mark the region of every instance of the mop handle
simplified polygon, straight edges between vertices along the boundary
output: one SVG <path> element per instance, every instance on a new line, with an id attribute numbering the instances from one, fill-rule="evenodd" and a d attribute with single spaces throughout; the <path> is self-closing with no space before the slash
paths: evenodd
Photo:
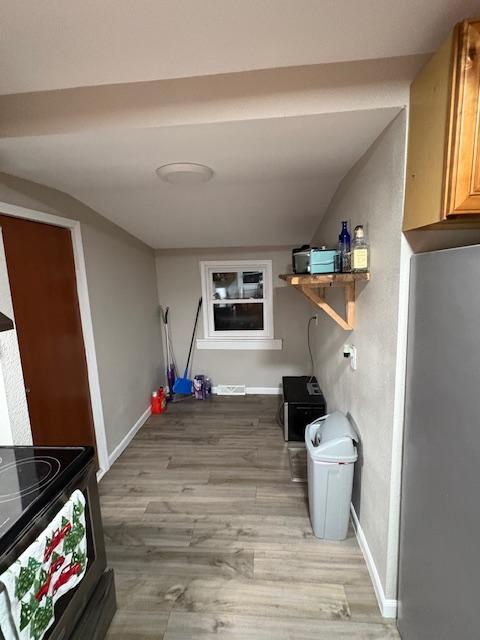
<path id="1" fill-rule="evenodd" d="M 186 373 L 185 377 L 187 377 L 188 373 L 190 359 L 193 347 L 196 330 L 199 315 L 200 309 L 202 305 L 202 298 L 200 298 L 198 303 L 196 315 L 193 332 L 188 355 L 186 366 L 186 370 L 185 368 Z"/>

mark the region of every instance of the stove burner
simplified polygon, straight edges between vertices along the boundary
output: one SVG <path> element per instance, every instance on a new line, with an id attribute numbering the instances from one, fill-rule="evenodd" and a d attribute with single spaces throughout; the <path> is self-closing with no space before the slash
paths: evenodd
<path id="1" fill-rule="evenodd" d="M 54 479 L 58 474 L 60 470 L 60 463 L 56 458 L 49 456 L 43 456 L 41 457 L 32 457 L 17 461 L 0 468 L 0 503 L 11 501 L 19 497 L 24 497 L 39 490 Z"/>

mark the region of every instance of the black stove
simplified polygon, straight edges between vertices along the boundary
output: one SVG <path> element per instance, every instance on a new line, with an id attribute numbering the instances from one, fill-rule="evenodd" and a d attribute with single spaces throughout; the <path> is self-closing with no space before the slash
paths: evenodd
<path id="1" fill-rule="evenodd" d="M 0 447 L 0 557 L 12 544 L 40 510 L 50 503 L 53 497 L 68 484 L 74 477 L 93 458 L 93 449 L 89 447 L 43 447 L 27 446 L 25 447 Z"/>
<path id="2" fill-rule="evenodd" d="M 21 555 L 47 528 L 76 490 L 80 491 L 85 499 L 85 514 L 87 557 L 86 571 L 80 582 L 71 590 L 62 595 L 54 604 L 54 622 L 46 631 L 44 640 L 103 640 L 116 608 L 113 571 L 107 569 L 104 540 L 93 449 L 89 447 L 33 447 L 0 447 L 0 575 L 15 563 Z M 3 638 L 1 626 L 4 622 L 0 618 L 0 638 Z M 19 620 L 15 617 L 14 624 L 19 624 Z"/>

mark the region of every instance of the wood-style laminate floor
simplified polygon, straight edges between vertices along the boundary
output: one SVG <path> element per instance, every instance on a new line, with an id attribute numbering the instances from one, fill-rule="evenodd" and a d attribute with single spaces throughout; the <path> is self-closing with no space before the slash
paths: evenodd
<path id="1" fill-rule="evenodd" d="M 380 616 L 366 566 L 352 530 L 345 542 L 325 542 L 314 538 L 309 521 L 305 485 L 290 481 L 288 452 L 276 420 L 278 400 L 271 396 L 215 397 L 205 402 L 187 401 L 170 406 L 166 415 L 151 417 L 100 484 L 102 508 L 109 565 L 114 568 L 119 607 L 108 635 L 109 640 L 188 640 L 196 638 L 203 640 L 274 640 L 398 639 L 395 625 Z"/>

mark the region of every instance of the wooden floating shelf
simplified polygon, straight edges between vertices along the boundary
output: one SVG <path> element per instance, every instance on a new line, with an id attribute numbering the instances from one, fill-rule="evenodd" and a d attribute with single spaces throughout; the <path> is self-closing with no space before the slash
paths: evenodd
<path id="1" fill-rule="evenodd" d="M 366 282 L 371 278 L 369 273 L 334 273 L 330 274 L 308 275 L 310 274 L 282 274 L 279 277 L 302 292 L 308 299 L 321 309 L 339 325 L 344 330 L 349 331 L 354 328 L 355 318 L 356 282 L 361 281 Z M 326 289 L 342 287 L 345 290 L 345 311 L 346 319 L 343 318 L 326 302 L 325 297 Z"/>

